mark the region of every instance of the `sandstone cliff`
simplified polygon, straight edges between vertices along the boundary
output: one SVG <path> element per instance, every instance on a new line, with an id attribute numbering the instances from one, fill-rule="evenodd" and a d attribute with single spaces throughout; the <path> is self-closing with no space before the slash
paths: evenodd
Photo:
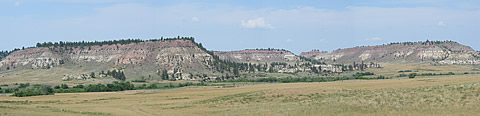
<path id="1" fill-rule="evenodd" d="M 301 56 L 327 62 L 347 63 L 364 61 L 365 62 L 402 62 L 417 63 L 448 64 L 479 64 L 479 58 L 480 54 L 468 46 L 462 45 L 456 42 L 448 41 L 443 42 L 437 41 L 429 41 L 425 42 L 416 42 L 394 43 L 388 45 L 384 45 L 361 47 L 342 49 L 336 50 L 332 52 L 326 52 L 316 51 L 304 52 L 299 55 Z"/>
<path id="2" fill-rule="evenodd" d="M 300 61 L 300 58 L 291 52 L 290 51 L 273 49 L 268 49 L 252 50 L 248 49 L 250 50 L 231 51 L 227 52 L 223 52 L 219 51 L 213 53 L 218 56 L 219 56 L 220 59 L 232 61 L 236 62 L 251 63 L 264 63 L 269 62 L 267 63 L 274 62 L 293 62 Z"/>
<path id="3" fill-rule="evenodd" d="M 186 72 L 196 72 L 208 70 L 211 70 L 212 64 L 215 60 L 212 55 L 208 53 L 205 49 L 200 47 L 193 40 L 166 40 L 162 41 L 150 41 L 138 43 L 122 44 L 104 45 L 65 47 L 57 46 L 30 48 L 22 50 L 18 50 L 10 54 L 0 61 L 0 70 L 44 69 L 47 69 L 59 67 L 64 68 L 69 67 L 72 69 L 83 67 L 89 69 L 93 72 L 98 72 L 111 69 L 122 69 L 130 73 L 130 77 L 139 77 L 139 73 L 151 74 L 148 76 L 158 76 L 158 72 L 162 70 L 168 70 L 169 74 L 175 74 L 176 77 L 181 78 L 187 78 Z M 52 72 L 53 73 L 60 73 L 58 72 Z M 88 72 L 83 72 L 87 74 Z"/>

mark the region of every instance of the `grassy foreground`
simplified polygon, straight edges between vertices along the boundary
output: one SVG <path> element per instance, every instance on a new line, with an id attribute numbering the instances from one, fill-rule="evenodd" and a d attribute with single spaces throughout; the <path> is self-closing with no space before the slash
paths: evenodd
<path id="1" fill-rule="evenodd" d="M 358 81 L 345 81 L 317 83 L 297 83 L 256 85 L 226 88 L 204 87 L 170 90 L 137 90 L 117 92 L 73 93 L 59 93 L 55 95 L 26 97 L 22 98 L 5 96 L 0 96 L 0 115 L 187 115 L 191 114 L 202 115 L 321 115 L 438 115 L 477 115 L 480 110 L 480 77 L 472 75 L 436 78 L 400 79 Z"/>

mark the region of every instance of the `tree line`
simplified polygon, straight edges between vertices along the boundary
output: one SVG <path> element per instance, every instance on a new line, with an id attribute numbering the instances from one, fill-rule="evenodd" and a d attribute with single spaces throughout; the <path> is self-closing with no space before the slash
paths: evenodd
<path id="1" fill-rule="evenodd" d="M 147 42 L 154 41 L 160 41 L 179 40 L 189 40 L 194 41 L 194 38 L 192 37 L 183 37 L 177 36 L 179 37 L 167 38 L 162 37 L 159 39 L 152 39 L 148 40 L 136 39 L 123 39 L 117 40 L 99 41 L 88 41 L 70 42 L 65 42 L 61 41 L 57 42 L 48 42 L 38 43 L 37 42 L 36 47 L 74 47 L 89 46 L 93 46 L 100 45 L 98 46 L 107 45 L 122 44 L 120 45 L 135 43 Z"/>
<path id="2" fill-rule="evenodd" d="M 16 51 L 21 50 L 17 48 L 13 49 L 15 50 L 9 51 L 2 51 L 4 50 L 0 51 L 0 61 L 4 58 L 8 56 L 10 54 Z"/>
<path id="3" fill-rule="evenodd" d="M 119 80 L 125 81 L 126 79 L 126 77 L 123 71 L 118 70 L 118 71 L 114 69 L 113 71 L 107 70 L 106 74 L 104 71 L 99 72 L 101 73 L 99 74 L 108 75 L 106 76 L 111 76 L 116 79 Z M 92 73 L 91 75 L 94 79 L 95 77 L 95 73 Z"/>
<path id="4" fill-rule="evenodd" d="M 284 78 L 278 78 L 272 77 L 256 79 L 250 79 L 244 78 L 225 80 L 221 80 L 213 81 L 217 83 L 222 82 L 261 82 L 280 83 L 286 83 L 305 82 L 328 82 L 332 81 L 351 80 L 364 80 L 383 79 L 390 79 L 390 77 L 381 76 L 373 77 L 370 78 L 361 76 L 357 77 L 352 76 L 350 77 L 345 76 L 343 77 L 308 77 L 294 78 L 290 77 Z"/>
<path id="5" fill-rule="evenodd" d="M 434 44 L 449 43 L 457 43 L 457 42 L 449 40 L 441 41 L 434 41 L 426 40 L 426 41 L 410 42 L 394 42 L 387 44 L 390 45 L 394 45 L 398 44 L 409 45 L 420 44 L 424 45 L 429 44 Z"/>

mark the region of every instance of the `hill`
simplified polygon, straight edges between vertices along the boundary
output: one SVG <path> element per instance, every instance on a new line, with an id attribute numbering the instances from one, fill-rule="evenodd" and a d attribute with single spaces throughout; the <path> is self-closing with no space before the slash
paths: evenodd
<path id="1" fill-rule="evenodd" d="M 1 80 L 7 80 L 15 78 L 19 75 L 27 82 L 38 79 L 39 81 L 50 80 L 62 80 L 80 79 L 87 80 L 91 78 L 100 77 L 106 77 L 115 75 L 113 71 L 124 77 L 116 78 L 122 80 L 148 79 L 152 80 L 179 79 L 187 80 L 202 79 L 214 72 L 218 72 L 236 68 L 236 63 L 223 61 L 204 48 L 201 44 L 194 42 L 193 38 L 180 37 L 164 39 L 143 41 L 144 40 L 128 40 L 97 42 L 72 42 L 40 43 L 35 47 L 12 51 L 0 61 L 0 76 L 10 78 L 4 78 Z M 26 75 L 28 71 L 32 75 Z"/>
<path id="2" fill-rule="evenodd" d="M 293 53 L 289 51 L 285 50 L 275 49 L 268 48 L 270 49 L 250 49 L 235 51 L 215 51 L 214 54 L 218 56 L 219 56 L 220 59 L 232 61 L 236 62 L 251 63 L 261 63 L 282 62 L 293 62 L 300 61 L 300 58 Z"/>
<path id="3" fill-rule="evenodd" d="M 304 52 L 299 55 L 301 56 L 327 62 L 347 63 L 358 62 L 384 62 L 411 63 L 420 63 L 443 64 L 480 64 L 479 58 L 480 54 L 468 46 L 463 45 L 456 42 L 450 41 L 426 41 L 424 42 L 414 42 L 392 43 L 387 45 L 367 46 L 358 47 L 343 49 L 336 50 L 332 52 L 323 52 L 316 50 L 308 52 Z"/>

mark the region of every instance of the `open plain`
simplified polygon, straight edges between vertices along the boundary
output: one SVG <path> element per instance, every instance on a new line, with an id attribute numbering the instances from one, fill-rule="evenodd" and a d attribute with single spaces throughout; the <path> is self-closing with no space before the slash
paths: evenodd
<path id="1" fill-rule="evenodd" d="M 480 108 L 480 75 L 463 75 L 459 76 L 422 78 L 410 79 L 394 79 L 361 81 L 357 80 L 316 83 L 296 83 L 252 85 L 226 88 L 210 87 L 196 87 L 171 90 L 138 90 L 115 92 L 71 93 L 58 93 L 54 95 L 27 97 L 20 97 L 0 96 L 0 115 L 140 115 L 185 115 L 189 114 L 202 115 L 475 115 Z"/>

